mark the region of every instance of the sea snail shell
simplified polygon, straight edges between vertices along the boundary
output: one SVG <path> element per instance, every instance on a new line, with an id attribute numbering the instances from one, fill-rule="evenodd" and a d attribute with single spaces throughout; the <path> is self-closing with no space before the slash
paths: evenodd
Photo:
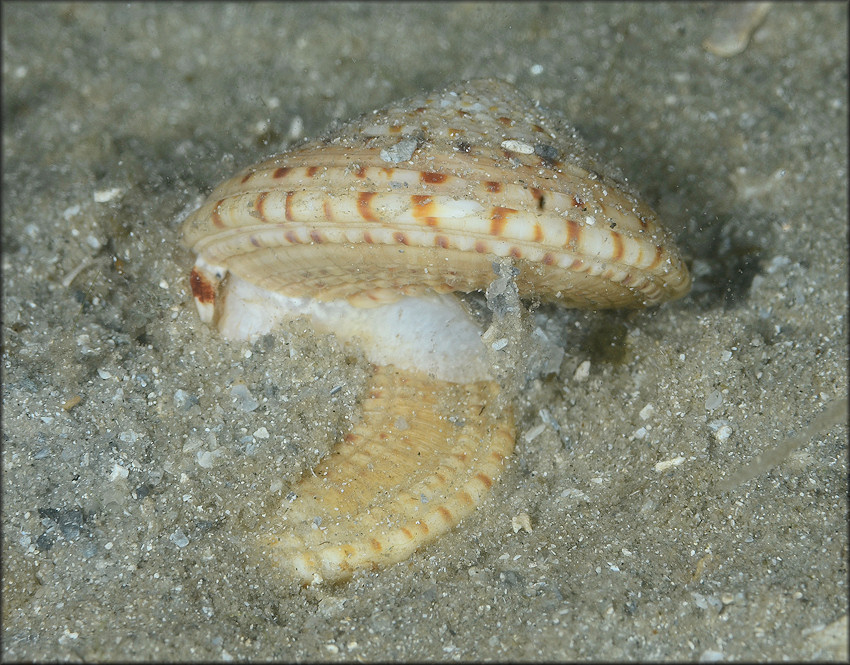
<path id="1" fill-rule="evenodd" d="M 493 279 L 493 259 L 504 256 L 520 271 L 515 279 L 520 295 L 582 308 L 643 307 L 683 296 L 691 288 L 688 270 L 652 210 L 619 182 L 599 172 L 574 133 L 555 116 L 536 108 L 509 84 L 495 80 L 477 80 L 402 101 L 356 119 L 325 136 L 248 168 L 218 186 L 184 224 L 184 241 L 198 256 L 190 280 L 200 315 L 230 338 L 247 338 L 271 330 L 279 318 L 307 314 L 316 328 L 360 344 L 376 368 L 361 420 L 316 469 L 301 480 L 257 542 L 262 553 L 295 578 L 305 581 L 344 579 L 356 569 L 396 563 L 449 529 L 474 509 L 498 477 L 514 445 L 512 414 L 494 407 L 498 387 L 489 372 L 479 332 L 449 292 L 483 290 Z"/>

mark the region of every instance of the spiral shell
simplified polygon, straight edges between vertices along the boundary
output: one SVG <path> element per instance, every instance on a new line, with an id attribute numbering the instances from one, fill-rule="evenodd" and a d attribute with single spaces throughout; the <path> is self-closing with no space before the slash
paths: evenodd
<path id="1" fill-rule="evenodd" d="M 220 323 L 227 300 L 237 302 L 227 283 L 239 281 L 278 295 L 303 313 L 304 303 L 343 302 L 354 308 L 386 307 L 400 299 L 483 289 L 492 281 L 494 258 L 510 259 L 518 272 L 516 283 L 519 295 L 581 308 L 642 307 L 681 297 L 690 289 L 690 276 L 677 250 L 652 211 L 621 182 L 603 174 L 574 133 L 557 116 L 536 108 L 506 82 L 479 80 L 402 101 L 341 126 L 328 135 L 249 167 L 218 186 L 183 225 L 184 241 L 198 256 L 190 281 L 203 320 Z M 512 416 L 492 408 L 498 387 L 480 371 L 463 378 L 443 376 L 427 362 L 409 365 L 403 349 L 397 361 L 378 360 L 370 398 L 364 403 L 364 419 L 315 471 L 296 487 L 297 500 L 283 506 L 272 535 L 260 539 L 269 557 L 301 579 L 339 579 L 357 568 L 396 562 L 449 528 L 478 503 L 496 479 L 513 446 Z M 227 318 L 239 322 L 225 334 L 243 337 L 258 330 L 241 308 Z M 466 431 L 453 431 L 450 416 L 459 403 Z M 455 394 L 454 400 L 423 400 L 423 395 Z M 331 331 L 346 333 L 349 323 L 331 325 Z M 393 413 L 408 427 L 394 427 Z"/>

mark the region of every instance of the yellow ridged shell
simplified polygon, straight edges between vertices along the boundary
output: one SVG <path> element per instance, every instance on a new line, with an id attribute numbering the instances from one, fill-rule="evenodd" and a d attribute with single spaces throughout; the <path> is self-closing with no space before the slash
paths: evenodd
<path id="1" fill-rule="evenodd" d="M 316 574 L 327 580 L 346 576 L 357 568 L 388 565 L 407 558 L 413 551 L 449 530 L 477 506 L 499 475 L 514 446 L 513 420 L 509 409 L 500 413 L 495 407 L 498 386 L 491 381 L 463 385 L 437 381 L 423 375 L 387 367 L 377 367 L 363 407 L 362 419 L 325 459 L 295 487 L 295 497 L 285 501 L 281 511 L 264 527 L 266 553 L 284 570 L 301 579 L 312 580 Z"/>

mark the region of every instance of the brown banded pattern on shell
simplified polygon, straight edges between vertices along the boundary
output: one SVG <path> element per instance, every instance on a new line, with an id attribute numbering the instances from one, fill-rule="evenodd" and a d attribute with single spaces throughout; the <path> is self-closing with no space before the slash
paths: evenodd
<path id="1" fill-rule="evenodd" d="M 348 298 L 361 305 L 391 294 L 417 294 L 425 290 L 465 292 L 485 288 L 492 278 L 492 256 L 512 257 L 520 271 L 517 282 L 521 294 L 576 307 L 640 307 L 679 297 L 689 290 L 690 274 L 653 212 L 622 184 L 602 175 L 573 132 L 555 116 L 536 109 L 507 83 L 482 79 L 426 96 L 412 98 L 339 127 L 332 137 L 315 140 L 246 169 L 220 185 L 184 225 L 185 241 L 199 256 L 261 286 L 290 295 L 323 299 Z"/>

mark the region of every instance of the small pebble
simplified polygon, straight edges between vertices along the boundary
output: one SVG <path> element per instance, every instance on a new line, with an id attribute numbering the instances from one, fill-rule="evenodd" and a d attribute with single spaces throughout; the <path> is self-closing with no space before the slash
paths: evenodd
<path id="1" fill-rule="evenodd" d="M 703 652 L 700 656 L 699 659 L 700 662 L 717 662 L 723 660 L 725 657 L 723 653 L 719 651 L 708 649 Z"/>
<path id="2" fill-rule="evenodd" d="M 654 465 L 655 470 L 660 472 L 676 466 L 681 465 L 685 461 L 685 457 L 680 456 L 673 459 L 659 462 Z"/>
<path id="3" fill-rule="evenodd" d="M 109 480 L 113 482 L 120 479 L 125 479 L 128 477 L 129 473 L 128 469 L 116 463 L 115 463 L 113 467 L 112 471 L 109 476 Z"/>
<path id="4" fill-rule="evenodd" d="M 82 397 L 79 395 L 74 395 L 63 403 L 62 407 L 64 410 L 69 411 L 82 402 Z"/>
<path id="5" fill-rule="evenodd" d="M 718 5 L 713 18 L 713 27 L 709 36 L 703 41 L 702 45 L 705 50 L 715 55 L 726 58 L 742 53 L 747 47 L 752 36 L 764 20 L 771 6 L 772 2 L 738 2 L 734 3 L 725 3 L 722 7 Z"/>
<path id="6" fill-rule="evenodd" d="M 720 407 L 723 403 L 723 396 L 719 390 L 714 390 L 706 397 L 705 404 L 705 409 L 709 411 L 713 411 Z"/>
<path id="7" fill-rule="evenodd" d="M 169 540 L 175 544 L 179 548 L 183 548 L 189 544 L 189 540 L 182 530 L 179 526 L 169 537 Z"/>
<path id="8" fill-rule="evenodd" d="M 108 202 L 112 200 L 121 195 L 122 191 L 120 188 L 112 188 L 108 190 L 103 190 L 95 191 L 93 195 L 95 202 L 99 203 L 103 203 Z"/>
<path id="9" fill-rule="evenodd" d="M 573 380 L 577 382 L 581 382 L 587 379 L 589 376 L 591 364 L 590 360 L 585 360 L 578 366 L 573 376 Z"/>
<path id="10" fill-rule="evenodd" d="M 528 533 L 532 533 L 532 527 L 530 517 L 525 511 L 512 517 L 512 528 L 514 533 L 518 533 L 521 529 Z"/>
<path id="11" fill-rule="evenodd" d="M 533 146 L 518 140 L 506 140 L 501 143 L 501 147 L 507 150 L 521 154 L 533 154 L 535 150 Z"/>
<path id="12" fill-rule="evenodd" d="M 380 158 L 385 161 L 391 163 L 398 163 L 410 160 L 418 145 L 418 141 L 412 137 L 407 137 L 390 147 L 380 150 Z"/>
<path id="13" fill-rule="evenodd" d="M 173 398 L 174 406 L 177 411 L 186 411 L 199 402 L 198 398 L 195 396 L 182 389 L 178 389 L 174 394 Z"/>
<path id="14" fill-rule="evenodd" d="M 251 394 L 247 387 L 244 383 L 237 383 L 232 386 L 230 390 L 232 397 L 237 408 L 247 412 L 251 412 L 257 409 L 259 405 L 259 403 Z"/>

